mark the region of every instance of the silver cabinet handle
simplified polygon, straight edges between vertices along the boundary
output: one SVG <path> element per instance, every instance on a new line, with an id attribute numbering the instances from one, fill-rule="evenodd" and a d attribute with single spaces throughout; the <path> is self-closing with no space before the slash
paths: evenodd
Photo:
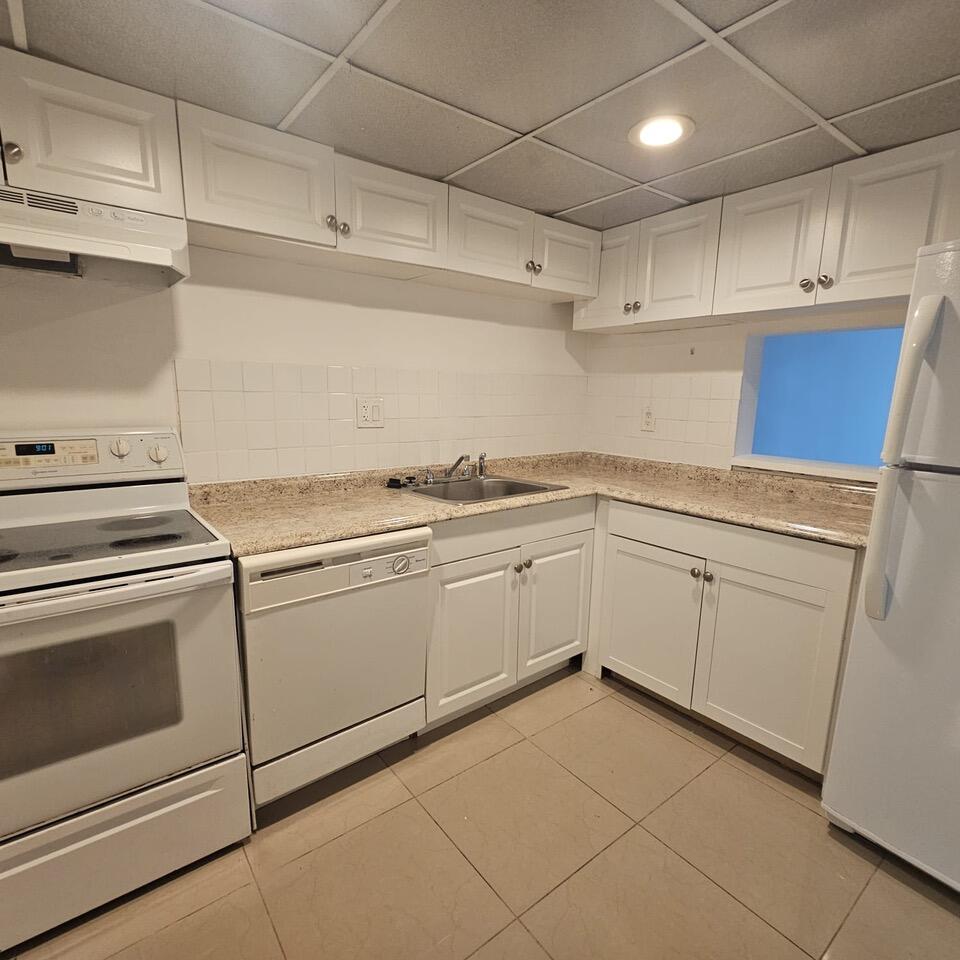
<path id="1" fill-rule="evenodd" d="M 830 276 L 826 274 L 822 274 L 818 276 L 817 283 L 825 289 L 830 289 L 834 283 L 834 279 Z"/>
<path id="2" fill-rule="evenodd" d="M 349 224 L 345 222 L 339 222 L 338 230 L 341 236 L 346 237 L 350 236 L 351 229 Z"/>
<path id="3" fill-rule="evenodd" d="M 326 224 L 332 231 L 337 232 L 339 225 L 335 215 L 331 214 L 324 219 Z"/>
<path id="4" fill-rule="evenodd" d="M 533 563 L 532 559 L 527 559 L 523 561 L 523 567 L 527 569 L 529 569 L 532 567 Z"/>
<path id="5" fill-rule="evenodd" d="M 526 262 L 525 267 L 526 272 L 534 272 L 536 266 L 535 261 L 531 259 Z"/>
<path id="6" fill-rule="evenodd" d="M 519 562 L 514 564 L 514 569 L 516 573 L 520 574 L 523 570 L 523 564 Z"/>
<path id="7" fill-rule="evenodd" d="M 632 309 L 635 313 L 639 311 L 642 307 L 642 303 L 639 301 L 634 301 L 632 305 Z"/>
<path id="8" fill-rule="evenodd" d="M 539 263 L 535 263 L 533 268 L 533 272 L 536 277 L 541 273 L 543 269 L 543 265 Z"/>
<path id="9" fill-rule="evenodd" d="M 3 156 L 7 163 L 12 164 L 18 163 L 24 156 L 23 148 L 17 143 L 8 141 L 3 144 Z"/>
<path id="10" fill-rule="evenodd" d="M 696 567 L 690 568 L 690 575 L 695 579 L 700 579 L 703 574 L 701 570 Z"/>
<path id="11" fill-rule="evenodd" d="M 623 304 L 623 313 L 628 314 L 632 311 L 632 304 L 628 302 Z"/>
<path id="12" fill-rule="evenodd" d="M 703 579 L 705 583 L 712 583 L 715 578 L 713 573 L 709 571 L 703 572 Z"/>
<path id="13" fill-rule="evenodd" d="M 803 292 L 809 293 L 814 290 L 816 285 L 813 280 L 808 278 L 804 278 L 799 282 L 799 286 Z"/>

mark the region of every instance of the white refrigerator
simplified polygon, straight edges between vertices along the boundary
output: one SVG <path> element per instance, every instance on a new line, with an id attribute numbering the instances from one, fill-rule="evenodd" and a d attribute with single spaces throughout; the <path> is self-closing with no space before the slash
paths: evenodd
<path id="1" fill-rule="evenodd" d="M 960 890 L 960 240 L 920 249 L 882 457 L 882 467 L 847 662 L 843 674 L 834 733 L 823 789 L 823 805 L 832 821 L 873 840 L 947 884 Z"/>

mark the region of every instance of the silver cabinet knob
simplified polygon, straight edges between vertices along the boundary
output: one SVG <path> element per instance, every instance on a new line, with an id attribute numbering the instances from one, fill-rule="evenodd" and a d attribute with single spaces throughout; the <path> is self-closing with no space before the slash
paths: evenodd
<path id="1" fill-rule="evenodd" d="M 715 578 L 713 573 L 709 571 L 705 571 L 703 575 L 703 579 L 705 583 L 712 583 Z"/>
<path id="2" fill-rule="evenodd" d="M 533 563 L 532 559 L 527 559 L 523 561 L 523 567 L 527 569 L 529 569 L 532 567 Z"/>
<path id="3" fill-rule="evenodd" d="M 539 263 L 535 263 L 533 268 L 533 272 L 536 277 L 541 273 L 543 269 L 543 265 Z"/>
<path id="4" fill-rule="evenodd" d="M 634 313 L 638 312 L 642 307 L 642 303 L 639 301 L 634 301 L 632 305 L 632 310 Z"/>
<path id="5" fill-rule="evenodd" d="M 623 304 L 623 313 L 628 314 L 632 311 L 632 304 L 628 302 Z"/>
<path id="6" fill-rule="evenodd" d="M 523 564 L 519 562 L 514 564 L 514 569 L 516 573 L 520 574 L 523 570 Z"/>
<path id="7" fill-rule="evenodd" d="M 14 164 L 20 161 L 24 155 L 22 147 L 18 144 L 14 142 L 8 141 L 3 144 L 3 154 L 5 161 L 9 164 Z"/>
<path id="8" fill-rule="evenodd" d="M 817 283 L 825 289 L 830 289 L 834 283 L 834 279 L 830 276 L 826 274 L 822 274 L 818 276 Z"/>
<path id="9" fill-rule="evenodd" d="M 690 575 L 695 579 L 700 579 L 703 574 L 700 568 L 694 567 L 690 569 Z"/>
<path id="10" fill-rule="evenodd" d="M 536 266 L 535 261 L 531 259 L 526 262 L 525 267 L 526 272 L 534 272 Z"/>
<path id="11" fill-rule="evenodd" d="M 329 229 L 335 232 L 339 230 L 338 229 L 339 225 L 335 215 L 331 214 L 325 218 L 325 222 Z"/>
<path id="12" fill-rule="evenodd" d="M 814 290 L 816 285 L 813 280 L 808 278 L 804 278 L 799 282 L 799 286 L 803 292 L 809 293 Z"/>
<path id="13" fill-rule="evenodd" d="M 350 236 L 351 229 L 349 224 L 345 222 L 340 222 L 338 226 L 338 230 L 341 236 L 346 237 Z"/>

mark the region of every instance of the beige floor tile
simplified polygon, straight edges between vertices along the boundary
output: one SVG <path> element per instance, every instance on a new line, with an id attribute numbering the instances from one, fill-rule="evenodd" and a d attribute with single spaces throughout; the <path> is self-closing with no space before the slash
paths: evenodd
<path id="1" fill-rule="evenodd" d="M 522 912 L 628 828 L 630 820 L 530 743 L 523 741 L 421 796 L 420 801 L 514 912 Z"/>
<path id="2" fill-rule="evenodd" d="M 261 880 L 264 897 L 288 960 L 373 960 L 377 958 L 431 960 L 459 960 L 469 955 L 512 920 L 508 910 L 415 800 L 409 801 L 277 870 Z"/>
<path id="3" fill-rule="evenodd" d="M 258 829 L 244 849 L 251 864 L 258 877 L 277 868 L 409 799 L 411 794 L 378 757 L 370 757 L 274 803 L 258 811 Z"/>
<path id="4" fill-rule="evenodd" d="M 821 955 L 871 876 L 879 858 L 871 849 L 828 825 L 825 820 L 757 780 L 720 761 L 683 789 L 642 822 L 648 830 L 814 957 Z"/>
<path id="5" fill-rule="evenodd" d="M 731 960 L 806 960 L 804 953 L 641 828 L 636 826 L 524 915 L 523 922 L 555 960 Z"/>
<path id="6" fill-rule="evenodd" d="M 532 737 L 534 743 L 595 790 L 635 820 L 640 820 L 718 759 L 611 697 L 592 705 Z"/>
<path id="7" fill-rule="evenodd" d="M 472 956 L 471 960 L 550 960 L 550 958 L 521 923 L 515 922 L 508 927 L 485 945 Z"/>
<path id="8" fill-rule="evenodd" d="M 956 960 L 960 955 L 960 895 L 902 865 L 885 862 L 873 877 L 825 955 L 823 960 Z"/>
<path id="9" fill-rule="evenodd" d="M 743 745 L 738 745 L 724 757 L 725 761 L 796 801 L 821 816 L 825 816 L 820 800 L 821 795 L 820 786 L 806 777 Z"/>
<path id="10" fill-rule="evenodd" d="M 181 872 L 82 920 L 63 928 L 53 936 L 24 949 L 16 955 L 23 960 L 103 960 L 252 882 L 253 878 L 242 850 L 235 848 L 201 864 Z"/>
<path id="11" fill-rule="evenodd" d="M 159 932 L 116 954 L 112 960 L 184 960 L 188 958 L 207 960 L 283 960 L 283 955 L 256 885 L 251 884 L 205 907 Z"/>
<path id="12" fill-rule="evenodd" d="M 403 741 L 383 752 L 381 756 L 394 772 L 416 796 L 522 739 L 522 735 L 503 720 L 484 709 L 420 736 Z"/>
<path id="13" fill-rule="evenodd" d="M 526 736 L 530 736 L 600 699 L 607 697 L 610 691 L 589 675 L 580 673 L 570 674 L 560 674 L 560 679 L 551 676 L 522 689 L 492 704 L 491 708 L 497 715 Z"/>
<path id="14" fill-rule="evenodd" d="M 606 678 L 603 683 L 612 691 L 614 698 L 624 703 L 654 721 L 715 756 L 722 756 L 735 745 L 735 741 L 692 717 L 668 706 L 661 701 L 613 678 Z"/>

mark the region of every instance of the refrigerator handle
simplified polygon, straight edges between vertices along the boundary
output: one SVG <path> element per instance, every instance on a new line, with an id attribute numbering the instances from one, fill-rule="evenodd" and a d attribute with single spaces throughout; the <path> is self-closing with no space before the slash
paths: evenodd
<path id="1" fill-rule="evenodd" d="M 894 503 L 899 481 L 899 473 L 897 468 L 882 468 L 875 500 L 864 566 L 864 605 L 866 614 L 873 620 L 886 620 L 889 586 L 886 571 L 894 509 Z"/>
<path id="2" fill-rule="evenodd" d="M 927 295 L 920 298 L 907 329 L 908 340 L 904 342 L 892 400 L 881 458 L 884 463 L 890 465 L 898 463 L 901 459 L 909 417 L 922 363 L 940 319 L 945 298 L 941 295 Z"/>

